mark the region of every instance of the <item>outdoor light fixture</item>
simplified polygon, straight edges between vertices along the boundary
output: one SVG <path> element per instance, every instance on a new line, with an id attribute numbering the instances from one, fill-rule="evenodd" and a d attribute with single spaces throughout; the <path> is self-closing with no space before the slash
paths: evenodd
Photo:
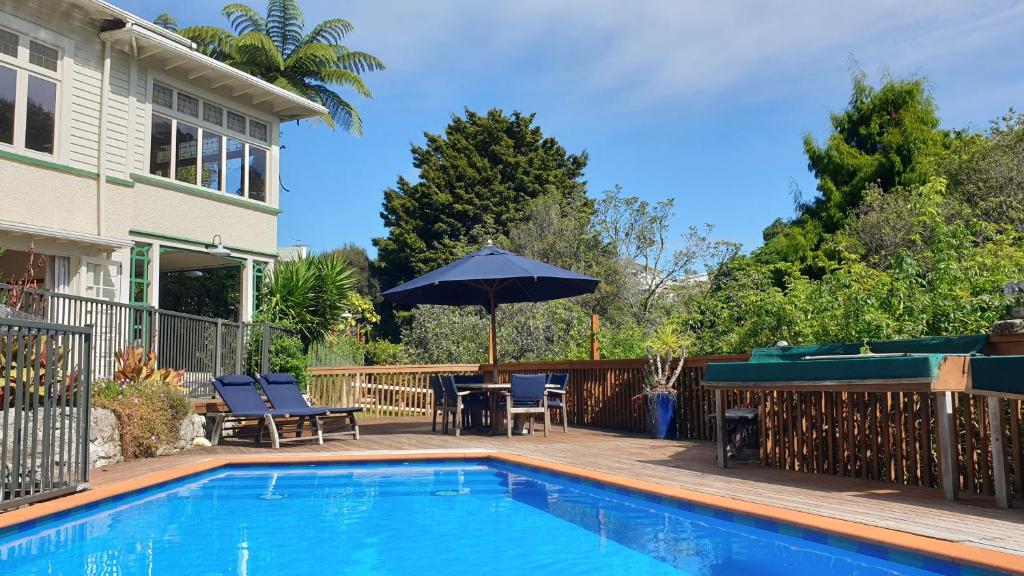
<path id="1" fill-rule="evenodd" d="M 232 252 L 224 246 L 220 234 L 213 236 L 212 245 L 207 246 L 208 253 L 215 256 L 224 257 L 231 256 Z"/>

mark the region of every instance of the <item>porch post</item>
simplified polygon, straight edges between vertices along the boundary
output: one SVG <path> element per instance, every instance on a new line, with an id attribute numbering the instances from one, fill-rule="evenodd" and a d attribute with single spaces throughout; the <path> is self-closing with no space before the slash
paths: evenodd
<path id="1" fill-rule="evenodd" d="M 994 486 L 996 503 L 999 508 L 1010 508 L 1009 488 L 1007 464 L 1007 455 L 1005 446 L 1004 415 L 1002 403 L 1000 397 L 990 396 L 986 398 L 988 406 Z"/>
<path id="2" fill-rule="evenodd" d="M 715 388 L 716 439 L 717 441 L 716 451 L 719 468 L 726 468 L 728 465 L 726 445 L 727 445 L 725 418 L 725 405 L 724 390 Z"/>
<path id="3" fill-rule="evenodd" d="M 162 248 L 160 244 L 152 241 L 150 249 L 150 292 L 149 305 L 155 308 L 160 308 L 159 296 L 160 292 L 160 279 L 161 257 Z"/>
<path id="4" fill-rule="evenodd" d="M 253 280 L 254 264 L 251 257 L 246 257 L 241 272 L 242 276 L 241 283 L 240 322 L 251 322 L 254 311 L 254 291 Z"/>
<path id="5" fill-rule="evenodd" d="M 937 392 L 936 397 L 937 442 L 940 460 L 942 483 L 945 496 L 947 500 L 958 500 L 959 469 L 957 453 L 957 446 L 958 440 L 956 439 L 952 392 Z"/>

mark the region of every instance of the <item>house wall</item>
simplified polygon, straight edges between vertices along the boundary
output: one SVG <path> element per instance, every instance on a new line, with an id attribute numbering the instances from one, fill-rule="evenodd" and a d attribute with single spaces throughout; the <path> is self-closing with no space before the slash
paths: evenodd
<path id="1" fill-rule="evenodd" d="M 0 144 L 0 220 L 93 235 L 102 230 L 102 236 L 148 242 L 155 235 L 208 244 L 216 233 L 241 257 L 268 259 L 276 253 L 279 158 L 277 119 L 243 104 L 223 99 L 173 71 L 154 69 L 125 52 L 114 50 L 111 56 L 105 137 L 106 182 L 103 201 L 102 228 L 97 220 L 101 93 L 104 49 L 97 22 L 72 9 L 55 15 L 53 3 L 42 0 L 0 0 L 0 25 L 62 48 L 57 110 L 56 151 L 50 156 Z M 267 123 L 271 137 L 268 157 L 267 202 L 263 203 L 147 175 L 152 82 L 156 80 Z M 112 258 L 128 277 L 128 249 L 113 251 L 59 242 L 49 248 L 76 258 Z M 0 232 L 0 246 L 48 243 L 45 238 L 28 239 Z M 80 269 L 75 260 L 71 270 Z"/>

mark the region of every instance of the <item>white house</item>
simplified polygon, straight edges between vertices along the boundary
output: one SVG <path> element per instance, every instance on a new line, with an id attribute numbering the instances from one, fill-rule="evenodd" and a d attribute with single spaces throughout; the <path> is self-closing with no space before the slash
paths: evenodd
<path id="1" fill-rule="evenodd" d="M 22 275 L 31 246 L 46 257 L 46 265 L 33 273 L 41 285 L 56 292 L 159 307 L 161 275 L 219 267 L 236 267 L 242 279 L 237 315 L 242 321 L 252 317 L 254 282 L 277 257 L 277 219 L 279 215 L 279 122 L 321 115 L 323 107 L 198 53 L 187 40 L 100 0 L 0 0 L 0 249 L 0 282 Z"/>

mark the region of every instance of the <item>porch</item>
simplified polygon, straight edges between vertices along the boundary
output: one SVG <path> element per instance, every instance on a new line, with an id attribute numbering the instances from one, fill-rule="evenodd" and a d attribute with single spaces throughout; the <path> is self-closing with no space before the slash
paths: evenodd
<path id="1" fill-rule="evenodd" d="M 145 481 L 147 476 L 219 456 L 246 457 L 266 459 L 339 454 L 361 455 L 434 452 L 499 451 L 711 495 L 847 521 L 1024 556 L 1024 509 L 996 510 L 990 497 L 967 495 L 959 502 L 945 501 L 940 490 L 890 484 L 870 480 L 777 470 L 760 466 L 755 462 L 726 469 L 717 468 L 713 442 L 693 440 L 672 441 L 652 440 L 638 434 L 590 428 L 571 428 L 567 434 L 555 429 L 547 439 L 541 435 L 507 438 L 473 434 L 454 437 L 431 432 L 429 419 L 422 417 L 363 420 L 361 440 L 330 440 L 321 446 L 307 443 L 292 443 L 275 452 L 247 441 L 227 441 L 220 446 L 194 450 L 182 455 L 127 462 L 92 471 L 90 481 L 94 490 L 127 480 Z"/>

